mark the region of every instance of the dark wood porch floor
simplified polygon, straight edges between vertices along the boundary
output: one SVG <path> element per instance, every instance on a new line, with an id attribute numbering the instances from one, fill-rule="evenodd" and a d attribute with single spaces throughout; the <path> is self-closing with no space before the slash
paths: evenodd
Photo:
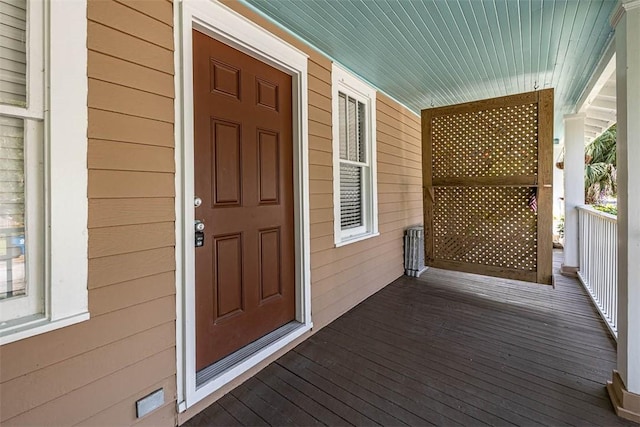
<path id="1" fill-rule="evenodd" d="M 280 425 L 483 425 L 596 425 L 601 426 L 632 425 L 615 416 L 604 386 L 615 366 L 615 345 L 578 281 L 556 275 L 556 289 L 546 286 L 434 269 L 430 269 L 420 278 L 400 278 L 341 317 L 188 422 L 187 426 Z M 561 253 L 557 253 L 555 262 L 559 265 Z"/>

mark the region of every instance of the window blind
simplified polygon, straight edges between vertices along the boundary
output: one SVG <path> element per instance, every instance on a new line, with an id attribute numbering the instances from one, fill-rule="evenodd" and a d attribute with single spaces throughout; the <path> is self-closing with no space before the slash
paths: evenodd
<path id="1" fill-rule="evenodd" d="M 340 92 L 338 105 L 339 119 L 339 137 L 340 159 L 358 162 L 366 162 L 366 149 L 365 104 L 356 100 L 341 93 Z"/>
<path id="2" fill-rule="evenodd" d="M 363 224 L 362 211 L 362 167 L 345 164 L 340 164 L 340 196 L 341 226 L 342 230 L 358 227 Z"/>
<path id="3" fill-rule="evenodd" d="M 23 107 L 27 105 L 26 98 L 27 89 L 26 78 L 27 74 L 26 43 L 27 15 L 27 0 L 0 0 L 0 103 Z"/>
<path id="4" fill-rule="evenodd" d="M 25 213 L 24 178 L 24 121 L 20 119 L 0 116 L 0 259 L 13 262 L 17 258 L 24 254 L 24 221 Z M 24 269 L 19 267 L 17 262 L 10 281 L 9 276 L 0 278 L 0 299 L 24 294 Z"/>
<path id="5" fill-rule="evenodd" d="M 347 154 L 347 117 L 347 108 L 346 106 L 347 102 L 347 98 L 345 94 L 340 93 L 339 96 L 338 108 L 339 118 L 339 151 L 340 159 L 348 159 Z"/>
<path id="6" fill-rule="evenodd" d="M 5 225 L 1 223 L 7 221 L 7 218 L 12 218 L 11 223 L 23 226 L 24 208 L 24 165 L 23 161 L 24 157 L 23 120 L 19 119 L 0 116 L 0 223 L 4 229 Z"/>
<path id="7" fill-rule="evenodd" d="M 361 161 L 359 158 L 358 142 L 359 142 L 357 137 L 358 131 L 358 125 L 357 104 L 356 100 L 352 98 L 348 98 L 347 124 L 348 132 L 348 136 L 347 140 L 348 148 L 347 147 L 348 155 L 348 160 L 355 161 Z"/>

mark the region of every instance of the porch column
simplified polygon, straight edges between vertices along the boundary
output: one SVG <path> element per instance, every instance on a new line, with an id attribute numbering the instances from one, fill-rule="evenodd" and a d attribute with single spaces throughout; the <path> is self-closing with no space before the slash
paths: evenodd
<path id="1" fill-rule="evenodd" d="M 609 395 L 618 415 L 640 423 L 640 166 L 638 161 L 640 157 L 640 50 L 637 45 L 640 38 L 640 0 L 622 0 L 611 18 L 611 23 L 615 30 L 616 59 L 617 111 L 618 126 L 617 130 L 618 228 L 618 350 L 617 369 L 613 374 L 613 380 L 607 384 Z"/>
<path id="2" fill-rule="evenodd" d="M 564 115 L 564 199 L 565 203 L 564 214 L 565 219 L 564 232 L 564 262 L 561 268 L 561 273 L 566 275 L 575 276 L 579 268 L 578 225 L 578 213 L 576 206 L 585 204 L 584 195 L 584 154 L 585 140 L 584 136 L 585 128 L 585 113 Z"/>

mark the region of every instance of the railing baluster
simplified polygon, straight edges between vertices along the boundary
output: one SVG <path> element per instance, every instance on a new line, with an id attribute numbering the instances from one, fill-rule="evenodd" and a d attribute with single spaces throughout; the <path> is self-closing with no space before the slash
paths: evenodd
<path id="1" fill-rule="evenodd" d="M 578 232 L 579 240 L 579 253 L 580 269 L 578 275 L 581 282 L 590 295 L 600 314 L 605 321 L 614 336 L 617 337 L 617 240 L 617 217 L 606 213 L 600 212 L 588 206 L 580 206 L 579 211 L 579 228 Z"/>
<path id="2" fill-rule="evenodd" d="M 618 292 L 616 288 L 618 284 L 618 280 L 614 273 L 615 266 L 618 261 L 614 256 L 614 249 L 618 242 L 618 236 L 615 235 L 616 228 L 614 223 L 611 222 L 607 224 L 609 232 L 607 238 L 608 252 L 607 256 L 608 256 L 609 263 L 607 271 L 607 281 L 609 284 L 609 288 L 608 292 L 612 296 Z M 612 322 L 614 311 L 613 302 L 615 298 L 611 297 L 608 304 L 609 312 L 609 318 Z"/>

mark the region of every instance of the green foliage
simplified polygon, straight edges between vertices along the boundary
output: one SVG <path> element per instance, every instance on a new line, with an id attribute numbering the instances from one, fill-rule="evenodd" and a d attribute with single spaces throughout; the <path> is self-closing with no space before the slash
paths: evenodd
<path id="1" fill-rule="evenodd" d="M 617 125 L 614 124 L 596 139 L 586 146 L 584 153 L 591 157 L 590 163 L 602 163 L 611 164 L 616 167 L 617 163 L 616 138 L 617 136 Z"/>
<path id="2" fill-rule="evenodd" d="M 593 208 L 599 211 L 611 214 L 617 216 L 617 205 L 600 205 L 598 204 L 593 206 Z"/>
<path id="3" fill-rule="evenodd" d="M 616 173 L 617 161 L 616 138 L 617 129 L 615 123 L 601 135 L 585 147 L 585 199 L 588 204 L 594 204 L 606 197 L 615 197 L 617 193 Z"/>
<path id="4" fill-rule="evenodd" d="M 565 224 L 564 216 L 561 216 L 559 219 L 557 226 L 557 231 L 560 238 L 564 238 Z"/>

